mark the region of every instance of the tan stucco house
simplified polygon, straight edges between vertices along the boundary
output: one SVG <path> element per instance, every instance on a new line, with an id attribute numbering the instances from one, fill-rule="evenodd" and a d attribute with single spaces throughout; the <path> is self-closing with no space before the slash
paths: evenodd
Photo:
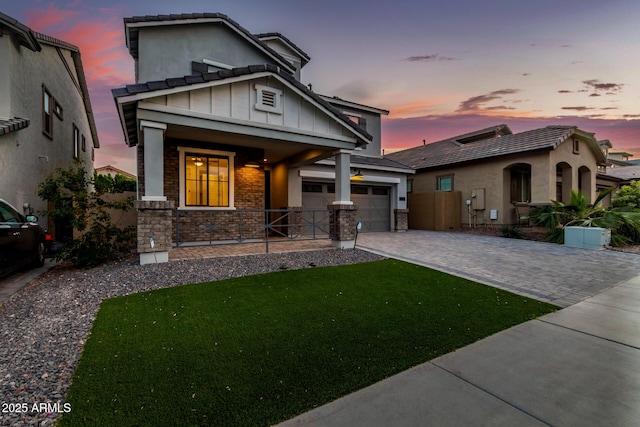
<path id="1" fill-rule="evenodd" d="M 46 211 L 48 205 L 37 196 L 38 185 L 57 168 L 66 168 L 76 159 L 82 160 L 89 173 L 93 173 L 94 150 L 99 147 L 99 143 L 80 54 L 78 47 L 61 40 L 36 32 L 18 21 L 0 12 L 0 108 L 0 196 L 19 209 L 36 213 Z M 47 218 L 41 216 L 39 222 L 51 232 L 53 224 L 47 224 Z M 61 233 L 64 227 L 58 227 L 57 232 Z M 65 236 L 55 235 L 59 239 Z"/>
<path id="2" fill-rule="evenodd" d="M 571 190 L 580 190 L 592 201 L 596 196 L 596 175 L 599 165 L 605 165 L 606 158 L 593 135 L 574 126 L 550 126 L 514 134 L 507 125 L 500 125 L 387 155 L 387 157 L 410 166 L 416 170 L 415 176 L 409 179 L 410 198 L 418 194 L 444 191 L 459 192 L 459 216 L 458 226 L 465 224 L 517 224 L 516 211 L 522 216 L 531 206 L 547 204 L 552 200 L 568 201 Z"/>
<path id="3" fill-rule="evenodd" d="M 136 147 L 138 159 L 138 247 L 141 263 L 166 261 L 170 247 L 182 242 L 209 243 L 239 238 L 229 230 L 242 228 L 242 238 L 260 239 L 264 236 L 265 210 L 283 208 L 295 212 L 316 207 L 330 213 L 332 236 L 337 247 L 353 247 L 356 220 L 360 218 L 369 229 L 406 230 L 406 175 L 414 172 L 406 166 L 381 156 L 381 115 L 388 114 L 385 110 L 315 93 L 300 81 L 300 73 L 311 57 L 280 33 L 252 34 L 224 14 L 203 13 L 124 18 L 126 43 L 135 62 L 136 83 L 112 90 L 128 146 Z M 379 203 L 385 205 L 382 219 L 361 208 Z M 300 217 L 291 214 L 285 221 L 301 221 Z M 360 196 L 356 204 L 352 198 L 352 189 Z M 274 219 L 270 212 L 267 221 Z"/>

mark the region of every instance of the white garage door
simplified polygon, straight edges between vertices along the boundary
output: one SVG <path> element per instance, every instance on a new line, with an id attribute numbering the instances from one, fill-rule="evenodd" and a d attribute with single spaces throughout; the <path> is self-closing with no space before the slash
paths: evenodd
<path id="1" fill-rule="evenodd" d="M 357 216 L 357 220 L 363 223 L 363 232 L 382 231 L 390 231 L 390 195 L 391 191 L 390 187 L 365 185 L 361 184 L 352 184 L 351 189 L 351 199 L 358 207 Z M 335 187 L 333 183 L 310 182 L 303 182 L 303 195 L 302 200 L 304 209 L 324 209 L 335 200 Z"/>

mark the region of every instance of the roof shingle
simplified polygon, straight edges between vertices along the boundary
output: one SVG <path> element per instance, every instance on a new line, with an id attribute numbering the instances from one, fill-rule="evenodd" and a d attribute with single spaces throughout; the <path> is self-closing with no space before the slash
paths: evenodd
<path id="1" fill-rule="evenodd" d="M 457 164 L 470 161 L 542 149 L 554 149 L 578 130 L 576 126 L 568 126 L 555 125 L 514 134 L 500 134 L 494 137 L 461 144 L 460 140 L 466 140 L 487 131 L 486 129 L 413 148 L 390 154 L 387 157 L 410 166 L 415 169 L 419 169 Z M 591 136 L 596 151 L 602 154 L 598 148 L 595 139 Z"/>

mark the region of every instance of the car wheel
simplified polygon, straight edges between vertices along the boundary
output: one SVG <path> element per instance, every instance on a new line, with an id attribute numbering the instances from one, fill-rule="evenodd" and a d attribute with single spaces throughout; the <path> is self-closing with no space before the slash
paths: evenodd
<path id="1" fill-rule="evenodd" d="M 45 259 L 45 245 L 43 241 L 38 241 L 37 245 L 36 246 L 33 251 L 32 260 L 32 266 L 36 267 L 40 267 L 44 265 Z"/>

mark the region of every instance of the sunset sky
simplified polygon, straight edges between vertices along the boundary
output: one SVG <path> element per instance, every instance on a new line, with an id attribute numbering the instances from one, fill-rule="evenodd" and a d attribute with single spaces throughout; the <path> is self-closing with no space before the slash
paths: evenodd
<path id="1" fill-rule="evenodd" d="M 636 0 L 446 0 L 347 1 L 329 0 L 270 0 L 167 1 L 79 0 L 56 1 L 21 0 L 0 2 L 0 10 L 37 31 L 65 40 L 80 47 L 102 148 L 96 152 L 95 167 L 108 164 L 135 173 L 134 150 L 126 147 L 110 89 L 134 83 L 133 61 L 125 46 L 123 18 L 128 16 L 202 12 L 218 12 L 226 14 L 252 33 L 280 32 L 312 57 L 302 72 L 302 83 L 313 84 L 313 91 L 389 110 L 391 114 L 383 120 L 383 148 L 389 152 L 504 123 L 516 132 L 557 124 L 576 125 L 600 139 L 610 139 L 615 151 L 628 151 L 640 159 L 640 2 Z"/>

